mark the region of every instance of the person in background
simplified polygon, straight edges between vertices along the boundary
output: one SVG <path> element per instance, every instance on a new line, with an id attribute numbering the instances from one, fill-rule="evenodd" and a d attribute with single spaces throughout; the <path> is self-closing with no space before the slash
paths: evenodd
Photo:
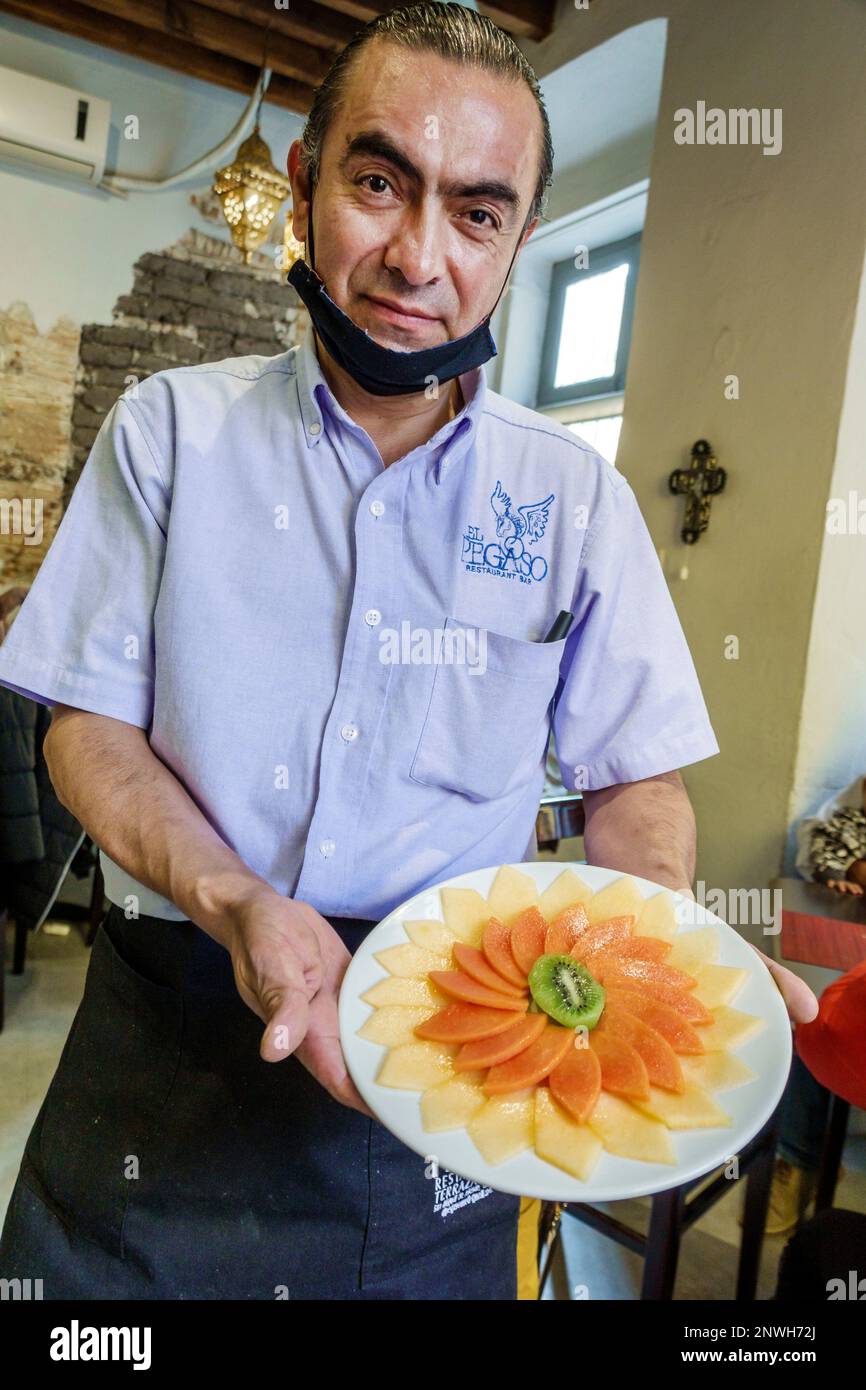
<path id="1" fill-rule="evenodd" d="M 861 775 L 842 791 L 835 794 L 824 803 L 813 816 L 805 818 L 798 827 L 797 836 L 798 853 L 795 865 L 803 877 L 841 893 L 863 896 L 866 885 L 866 777 Z"/>
<path id="2" fill-rule="evenodd" d="M 767 1234 L 780 1234 L 797 1227 L 815 1192 L 831 1094 L 816 1068 L 806 1066 L 799 1048 L 804 1029 L 816 1029 L 818 1019 L 809 1024 L 799 1024 L 795 1032 L 795 1049 L 791 1070 L 783 1100 L 775 1167 L 766 1227 Z M 827 799 L 813 816 L 806 817 L 797 825 L 797 868 L 802 876 L 839 893 L 862 896 L 866 885 L 866 778 L 859 776 L 848 786 Z M 822 995 L 821 1010 L 832 992 L 841 981 L 837 981 Z M 860 1025 L 866 1035 L 866 1013 Z"/>
<path id="3" fill-rule="evenodd" d="M 832 982 L 822 994 L 816 1019 L 798 1025 L 795 1034 L 796 1059 L 811 1081 L 829 1097 L 831 1092 L 861 1109 L 866 1109 L 866 960 Z M 803 1225 L 786 1245 L 780 1264 L 775 1300 L 798 1299 L 824 1300 L 851 1296 L 847 1291 L 849 1270 L 862 1270 L 862 1257 L 866 1241 L 866 1214 L 835 1208 L 821 1212 Z"/>

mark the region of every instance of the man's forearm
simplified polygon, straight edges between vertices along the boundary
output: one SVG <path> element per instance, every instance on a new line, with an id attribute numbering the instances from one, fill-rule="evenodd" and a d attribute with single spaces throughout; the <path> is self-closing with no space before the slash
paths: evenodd
<path id="1" fill-rule="evenodd" d="M 151 750 L 144 731 L 120 720 L 60 706 L 44 743 L 45 758 L 57 796 L 104 852 L 138 881 L 173 902 L 188 917 L 223 945 L 228 943 L 226 908 L 246 895 L 269 887 L 221 840 L 183 786 Z"/>
<path id="2" fill-rule="evenodd" d="M 586 858 L 590 864 L 617 869 L 651 880 L 676 890 L 690 888 L 694 877 L 696 854 L 696 832 L 694 812 L 678 771 L 639 781 L 583 793 L 586 821 L 584 835 Z"/>

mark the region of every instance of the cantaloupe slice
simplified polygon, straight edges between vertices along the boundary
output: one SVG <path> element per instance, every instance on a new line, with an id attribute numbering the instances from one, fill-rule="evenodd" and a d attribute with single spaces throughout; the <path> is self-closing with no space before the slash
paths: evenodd
<path id="1" fill-rule="evenodd" d="M 440 889 L 440 894 L 445 925 L 455 936 L 471 945 L 480 946 L 483 930 L 492 913 L 486 900 L 477 890 L 450 887 Z"/>
<path id="2" fill-rule="evenodd" d="M 757 1075 L 739 1056 L 726 1052 L 710 1052 L 701 1057 L 680 1057 L 680 1063 L 685 1077 L 707 1091 L 714 1092 L 724 1092 L 756 1079 Z"/>
<path id="3" fill-rule="evenodd" d="M 643 900 L 637 915 L 635 925 L 635 934 L 641 936 L 653 936 L 673 941 L 679 926 L 675 913 L 674 904 L 666 892 L 658 892 Z"/>
<path id="4" fill-rule="evenodd" d="M 534 1094 L 531 1089 L 521 1093 L 490 1098 L 472 1117 L 467 1126 L 467 1131 L 484 1159 L 493 1166 L 502 1163 L 534 1145 Z"/>
<path id="5" fill-rule="evenodd" d="M 565 909 L 577 904 L 586 904 L 593 896 L 592 889 L 570 869 L 566 869 L 539 895 L 538 905 L 541 913 L 549 921 L 553 921 Z"/>
<path id="6" fill-rule="evenodd" d="M 617 962 L 605 960 L 597 978 L 601 977 L 608 995 L 625 991 L 632 992 L 639 991 L 644 998 L 664 1005 L 678 1012 L 690 1023 L 704 1025 L 713 1022 L 713 1013 L 694 996 L 694 992 L 672 988 L 668 985 L 650 980 L 637 981 L 626 974 L 617 973 Z"/>
<path id="7" fill-rule="evenodd" d="M 507 980 L 491 966 L 482 952 L 477 948 L 461 942 L 456 942 L 452 953 L 455 967 L 465 973 L 490 990 L 503 993 L 513 997 L 520 997 L 526 993 L 527 982 L 523 979 L 520 984 L 514 984 Z"/>
<path id="8" fill-rule="evenodd" d="M 425 978 L 389 976 L 380 980 L 361 996 L 363 1001 L 376 1007 L 387 1005 L 444 1005 L 447 997 Z"/>
<path id="9" fill-rule="evenodd" d="M 603 1150 L 603 1143 L 587 1124 L 578 1123 L 556 1104 L 547 1087 L 539 1086 L 535 1093 L 535 1150 L 539 1157 L 583 1181 L 588 1181 Z"/>
<path id="10" fill-rule="evenodd" d="M 613 917 L 632 915 L 636 919 L 643 907 L 644 899 L 634 879 L 629 875 L 624 875 L 593 895 L 586 905 L 591 926 Z"/>
<path id="11" fill-rule="evenodd" d="M 654 1163 L 676 1164 L 677 1156 L 669 1131 L 665 1125 L 642 1114 L 629 1102 L 603 1091 L 588 1120 L 589 1126 L 599 1138 L 607 1151 L 618 1156 Z"/>
<path id="12" fill-rule="evenodd" d="M 613 943 L 608 947 L 605 953 L 613 957 L 618 956 L 665 961 L 671 950 L 671 943 L 662 938 L 646 936 L 642 937 L 632 936 L 625 940 Z"/>
<path id="13" fill-rule="evenodd" d="M 393 976 L 427 978 L 432 970 L 447 970 L 451 964 L 450 956 L 445 956 L 428 951 L 410 942 L 406 942 L 374 953 L 377 961 Z"/>
<path id="14" fill-rule="evenodd" d="M 437 1042 L 460 1044 L 490 1038 L 511 1028 L 515 1021 L 514 1011 L 488 1008 L 466 1002 L 453 1002 L 435 1011 L 419 1023 L 416 1032 L 418 1038 Z"/>
<path id="15" fill-rule="evenodd" d="M 375 1009 L 358 1031 L 358 1036 L 375 1043 L 389 1047 L 394 1047 L 417 1040 L 414 1029 L 437 1012 L 435 1005 L 410 1006 L 400 1005 L 387 1005 Z"/>
<path id="16" fill-rule="evenodd" d="M 766 1027 L 766 1021 L 726 1005 L 722 1005 L 710 1011 L 714 1019 L 712 1023 L 700 1029 L 701 1039 L 707 1052 L 726 1051 L 735 1050 Z"/>
<path id="17" fill-rule="evenodd" d="M 710 1094 L 692 1081 L 688 1081 L 682 1094 L 676 1094 L 652 1086 L 649 1101 L 636 1100 L 631 1103 L 642 1113 L 661 1122 L 670 1129 L 679 1130 L 731 1126 L 732 1119 L 715 1101 Z"/>
<path id="18" fill-rule="evenodd" d="M 466 1073 L 428 1089 L 421 1098 L 420 1107 L 422 1125 L 426 1132 L 436 1132 L 465 1127 L 471 1119 L 486 1103 L 487 1099 L 481 1089 L 482 1072 Z"/>
<path id="19" fill-rule="evenodd" d="M 698 981 L 694 994 L 704 1005 L 711 1009 L 724 1005 L 731 1004 L 748 978 L 748 972 L 743 968 L 713 964 L 708 964 L 696 970 L 695 974 Z"/>
<path id="20" fill-rule="evenodd" d="M 378 1084 L 398 1089 L 424 1091 L 455 1076 L 454 1059 L 457 1047 L 429 1042 L 414 1041 L 389 1049 L 376 1078 Z"/>
<path id="21" fill-rule="evenodd" d="M 435 920 L 414 920 L 403 922 L 403 928 L 410 940 L 416 945 L 437 955 L 447 957 L 458 939 L 443 923 Z"/>
<path id="22" fill-rule="evenodd" d="M 713 925 L 678 933 L 666 958 L 667 964 L 694 975 L 699 967 L 718 961 L 719 941 L 718 930 Z"/>
<path id="23" fill-rule="evenodd" d="M 527 907 L 538 904 L 538 892 L 535 882 L 530 876 L 515 869 L 509 865 L 503 865 L 498 870 L 488 895 L 488 915 L 496 916 L 506 926 L 510 926 L 514 918 Z"/>

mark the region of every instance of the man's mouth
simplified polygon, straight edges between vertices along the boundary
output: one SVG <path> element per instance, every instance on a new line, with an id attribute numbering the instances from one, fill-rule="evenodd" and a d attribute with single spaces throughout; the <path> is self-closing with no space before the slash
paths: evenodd
<path id="1" fill-rule="evenodd" d="M 402 306 L 395 302 L 368 295 L 367 297 L 377 314 L 387 322 L 404 327 L 415 328 L 420 328 L 429 323 L 437 322 L 436 317 Z"/>

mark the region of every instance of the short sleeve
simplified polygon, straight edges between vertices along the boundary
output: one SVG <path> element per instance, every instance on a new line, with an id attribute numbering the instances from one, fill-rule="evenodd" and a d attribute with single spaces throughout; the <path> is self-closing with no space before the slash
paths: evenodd
<path id="1" fill-rule="evenodd" d="M 154 675 L 153 615 L 162 572 L 171 495 L 158 465 L 153 437 L 146 438 L 130 404 L 121 397 L 105 417 L 52 543 L 0 649 L 0 683 L 42 704 L 67 704 L 147 728 L 152 723 Z"/>
<path id="2" fill-rule="evenodd" d="M 691 655 L 651 538 L 630 484 L 608 464 L 603 463 L 604 479 L 594 520 L 586 535 L 573 604 L 575 622 L 565 646 L 553 719 L 554 739 L 563 782 L 568 790 L 594 790 L 651 777 L 711 757 L 719 752 Z"/>

